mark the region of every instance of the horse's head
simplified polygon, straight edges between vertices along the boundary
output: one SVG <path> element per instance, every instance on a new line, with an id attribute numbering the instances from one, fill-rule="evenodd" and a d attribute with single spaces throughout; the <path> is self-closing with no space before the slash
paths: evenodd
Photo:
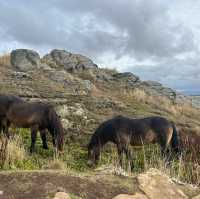
<path id="1" fill-rule="evenodd" d="M 59 117 L 54 110 L 51 110 L 50 114 L 50 118 L 49 123 L 50 121 L 49 128 L 50 132 L 52 135 L 54 139 L 54 141 L 59 152 L 62 152 L 63 151 L 64 139 L 64 131 L 61 121 Z"/>
<path id="2" fill-rule="evenodd" d="M 60 121 L 59 120 L 59 124 L 57 130 L 56 136 L 57 140 L 56 138 L 57 147 L 59 151 L 59 152 L 63 152 L 64 138 L 64 130 L 62 125 Z"/>
<path id="3" fill-rule="evenodd" d="M 87 163 L 89 167 L 91 167 L 97 165 L 97 164 L 99 160 L 100 154 L 100 150 L 99 145 L 95 145 L 91 143 L 88 145 L 88 161 Z"/>

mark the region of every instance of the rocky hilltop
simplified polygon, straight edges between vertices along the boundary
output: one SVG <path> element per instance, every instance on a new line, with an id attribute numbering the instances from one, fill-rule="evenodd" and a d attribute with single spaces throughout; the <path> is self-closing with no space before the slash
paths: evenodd
<path id="1" fill-rule="evenodd" d="M 24 49 L 19 49 L 11 51 L 10 61 L 11 65 L 7 67 L 7 71 L 1 69 L 2 77 L 2 88 L 1 93 L 5 93 L 4 92 L 3 88 L 7 88 L 10 80 L 16 85 L 23 88 L 19 93 L 17 89 L 12 90 L 12 84 L 10 89 L 5 92 L 15 92 L 17 94 L 25 96 L 45 97 L 45 91 L 42 95 L 39 90 L 30 87 L 29 82 L 33 82 L 39 86 L 41 82 L 41 90 L 42 88 L 42 81 L 44 86 L 51 88 L 51 84 L 64 84 L 64 91 L 63 95 L 70 94 L 77 94 L 75 91 L 85 94 L 90 90 L 92 82 L 88 79 L 85 81 L 79 78 L 77 78 L 76 73 L 84 72 L 88 73 L 88 77 L 91 76 L 96 81 L 102 81 L 120 84 L 120 82 L 124 82 L 131 88 L 139 88 L 143 89 L 150 95 L 160 95 L 165 96 L 173 100 L 185 100 L 188 98 L 183 95 L 170 88 L 163 87 L 159 82 L 151 81 L 141 81 L 139 77 L 129 72 L 119 73 L 115 71 L 109 72 L 104 69 L 100 69 L 93 61 L 85 56 L 79 54 L 75 54 L 68 52 L 64 50 L 53 50 L 48 54 L 40 58 L 40 55 L 36 52 L 32 50 Z M 54 97 L 57 97 L 56 92 Z M 53 93 L 57 91 L 52 90 Z M 38 80 L 38 82 L 34 82 L 34 81 Z M 62 94 L 61 91 L 60 98 Z M 26 84 L 25 90 L 24 88 Z M 75 89 L 79 87 L 79 89 Z"/>

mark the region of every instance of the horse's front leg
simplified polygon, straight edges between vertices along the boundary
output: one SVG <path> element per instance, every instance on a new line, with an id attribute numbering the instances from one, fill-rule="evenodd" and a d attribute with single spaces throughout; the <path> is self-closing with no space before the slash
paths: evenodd
<path id="1" fill-rule="evenodd" d="M 33 153 L 35 150 L 35 144 L 37 136 L 37 132 L 38 130 L 37 126 L 33 126 L 35 127 L 31 127 L 31 142 L 30 153 Z"/>
<path id="2" fill-rule="evenodd" d="M 46 136 L 46 130 L 44 129 L 45 130 L 40 130 L 40 136 L 42 140 L 43 148 L 44 149 L 48 149 L 47 141 Z"/>
<path id="3" fill-rule="evenodd" d="M 164 145 L 165 146 L 161 146 L 161 153 L 164 159 L 165 165 L 168 166 L 172 160 L 172 156 L 171 151 L 168 146 Z"/>
<path id="4" fill-rule="evenodd" d="M 119 165 L 122 169 L 123 163 L 123 150 L 121 146 L 119 145 L 121 144 L 117 144 L 117 148 L 119 160 Z"/>
<path id="5" fill-rule="evenodd" d="M 127 163 L 127 168 L 128 172 L 131 172 L 131 160 L 132 156 L 131 155 L 131 151 L 129 147 L 127 147 L 125 151 L 128 164 Z"/>

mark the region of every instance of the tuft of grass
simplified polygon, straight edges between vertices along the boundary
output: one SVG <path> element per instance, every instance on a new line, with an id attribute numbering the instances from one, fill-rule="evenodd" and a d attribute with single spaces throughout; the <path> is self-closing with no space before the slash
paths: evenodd
<path id="1" fill-rule="evenodd" d="M 23 145 L 22 140 L 20 136 L 17 135 L 12 138 L 13 139 L 8 140 L 5 137 L 0 139 L 0 144 L 2 147 L 4 142 L 8 143 L 5 146 L 4 150 L 1 152 L 5 153 L 0 155 L 6 157 L 4 160 L 3 166 L 1 167 L 10 168 L 15 168 L 16 166 L 17 165 L 24 161 L 26 157 L 26 152 Z"/>
<path id="2" fill-rule="evenodd" d="M 57 158 L 52 160 L 51 160 L 47 163 L 48 164 L 43 167 L 44 169 L 59 170 L 66 170 L 67 169 L 66 164 L 65 162 Z"/>

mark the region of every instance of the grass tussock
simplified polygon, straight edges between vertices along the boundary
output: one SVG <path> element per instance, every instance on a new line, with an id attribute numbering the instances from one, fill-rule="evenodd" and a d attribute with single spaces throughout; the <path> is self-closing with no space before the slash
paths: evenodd
<path id="1" fill-rule="evenodd" d="M 1 137 L 0 142 L 0 151 L 1 149 L 0 158 L 0 164 L 1 168 L 15 168 L 15 167 L 18 163 L 23 161 L 26 157 L 26 152 L 23 144 L 22 139 L 21 137 L 16 135 L 12 139 L 8 140 L 7 138 L 3 137 Z"/>
<path id="2" fill-rule="evenodd" d="M 23 169 L 27 170 L 38 169 L 43 169 L 60 170 L 80 172 L 89 172 L 93 170 L 87 166 L 87 148 L 82 147 L 77 144 L 73 144 L 65 146 L 64 154 L 59 156 L 55 156 L 54 149 L 50 144 L 50 150 L 45 150 L 41 148 L 41 142 L 39 139 L 36 144 L 36 153 L 31 155 L 28 152 L 30 144 L 30 138 L 28 137 L 29 133 L 24 131 L 21 132 L 22 138 L 18 134 L 11 140 L 7 142 L 5 138 L 1 138 L 0 145 L 0 165 L 2 169 Z M 158 145 L 145 145 L 144 147 L 132 148 L 131 151 L 132 156 L 131 163 L 131 174 L 137 174 L 146 171 L 151 168 L 155 168 L 160 170 L 178 181 L 180 181 L 197 185 L 200 185 L 200 166 L 198 162 L 194 162 L 191 157 L 190 161 L 190 154 L 185 154 L 180 157 L 180 159 L 173 159 L 170 164 L 166 164 L 166 162 L 162 156 Z M 100 167 L 104 165 L 111 166 L 115 168 L 119 168 L 119 161 L 117 152 L 116 147 L 112 144 L 108 144 L 102 151 L 100 161 L 98 166 Z M 123 167 L 125 170 L 130 171 L 125 156 L 123 162 Z M 3 151 L 1 150 L 5 148 Z"/>
<path id="3" fill-rule="evenodd" d="M 0 55 L 0 65 L 6 66 L 10 65 L 10 54 L 8 53 L 4 53 L 6 54 Z"/>
<path id="4" fill-rule="evenodd" d="M 51 160 L 47 163 L 48 164 L 43 167 L 44 169 L 57 170 L 66 170 L 67 168 L 65 162 L 57 158 L 52 160 Z"/>
<path id="5" fill-rule="evenodd" d="M 155 168 L 161 171 L 169 176 L 175 180 L 181 182 L 192 184 L 199 186 L 200 184 L 200 166 L 199 164 L 194 162 L 192 158 L 190 160 L 190 154 L 187 154 L 183 153 L 180 157 L 179 159 L 172 158 L 172 160 L 170 163 L 165 160 L 162 156 L 160 151 L 160 147 L 157 145 L 147 145 L 145 146 L 136 148 L 132 148 L 131 153 L 132 153 L 131 166 L 131 172 L 132 174 L 136 174 L 147 171 L 152 168 Z M 114 148 L 110 149 L 111 153 L 108 153 L 108 151 L 104 151 L 99 166 L 103 165 L 106 167 L 105 168 L 111 165 L 112 165 L 113 168 L 119 168 L 119 164 L 118 157 L 116 150 Z M 123 167 L 124 171 L 126 171 L 130 172 L 127 162 L 126 158 L 124 156 L 123 158 Z"/>

